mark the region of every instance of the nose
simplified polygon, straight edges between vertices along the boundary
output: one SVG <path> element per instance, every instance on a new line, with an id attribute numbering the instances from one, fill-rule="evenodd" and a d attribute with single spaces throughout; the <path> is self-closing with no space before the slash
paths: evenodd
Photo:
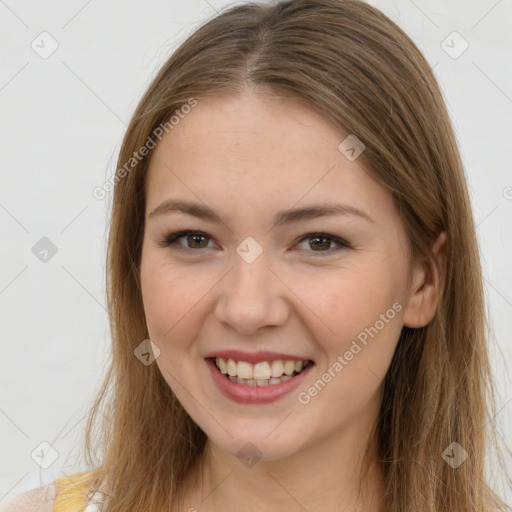
<path id="1" fill-rule="evenodd" d="M 286 299 L 287 288 L 274 269 L 270 267 L 265 251 L 255 261 L 249 263 L 237 255 L 233 259 L 233 267 L 219 284 L 218 298 L 215 310 L 215 314 L 218 321 L 243 334 L 250 334 L 264 327 L 284 325 L 289 317 L 289 306 Z"/>

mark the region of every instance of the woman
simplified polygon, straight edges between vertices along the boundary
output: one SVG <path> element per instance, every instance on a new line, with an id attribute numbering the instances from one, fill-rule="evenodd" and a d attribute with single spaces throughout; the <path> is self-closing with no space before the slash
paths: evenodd
<path id="1" fill-rule="evenodd" d="M 481 268 L 466 181 L 450 120 L 431 68 L 408 36 L 378 10 L 358 0 L 298 0 L 233 6 L 196 30 L 165 64 L 139 104 L 126 133 L 118 161 L 109 241 L 107 281 L 113 345 L 112 364 L 89 418 L 85 446 L 89 471 L 58 478 L 53 489 L 38 490 L 33 500 L 57 511 L 97 510 L 120 511 L 234 510 L 495 511 L 511 510 L 491 491 L 484 470 L 494 401 L 487 350 Z"/>

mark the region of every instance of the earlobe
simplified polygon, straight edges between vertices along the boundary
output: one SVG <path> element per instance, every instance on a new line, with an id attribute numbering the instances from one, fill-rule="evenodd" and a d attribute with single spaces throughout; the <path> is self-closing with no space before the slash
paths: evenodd
<path id="1" fill-rule="evenodd" d="M 433 245 L 430 258 L 422 263 L 422 265 L 414 270 L 412 278 L 403 318 L 403 324 L 408 327 L 417 328 L 425 326 L 432 320 L 443 292 L 446 281 L 447 253 L 447 234 L 444 230 Z"/>

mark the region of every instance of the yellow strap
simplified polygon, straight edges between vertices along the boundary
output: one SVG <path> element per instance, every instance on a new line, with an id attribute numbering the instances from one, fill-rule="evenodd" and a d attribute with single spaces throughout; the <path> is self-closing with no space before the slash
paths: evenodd
<path id="1" fill-rule="evenodd" d="M 89 503 L 87 496 L 89 491 L 88 484 L 90 473 L 85 471 L 70 475 L 66 475 L 55 479 L 53 483 L 56 488 L 56 496 L 54 508 L 54 512 L 83 512 L 87 507 Z"/>

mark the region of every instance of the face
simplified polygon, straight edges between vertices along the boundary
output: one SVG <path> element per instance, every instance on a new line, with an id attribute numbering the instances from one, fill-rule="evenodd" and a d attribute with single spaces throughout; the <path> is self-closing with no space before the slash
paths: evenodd
<path id="1" fill-rule="evenodd" d="M 407 241 L 390 193 L 370 177 L 358 159 L 351 161 L 337 148 L 347 135 L 333 128 L 324 118 L 297 101 L 277 99 L 246 92 L 239 95 L 198 98 L 198 105 L 171 130 L 154 150 L 146 181 L 146 215 L 141 267 L 142 294 L 150 338 L 161 352 L 155 363 L 183 406 L 217 448 L 234 455 L 251 441 L 265 460 L 284 458 L 347 431 L 359 432 L 378 413 L 384 376 L 390 364 L 406 314 L 409 289 Z M 270 369 L 276 376 L 291 366 L 278 360 L 312 361 L 300 374 L 261 386 Z M 232 382 L 209 358 L 222 353 L 233 356 L 227 370 L 253 381 Z M 168 200 L 194 203 L 213 212 L 209 217 L 172 208 Z M 313 215 L 311 209 L 328 205 L 345 205 L 330 215 Z"/>

